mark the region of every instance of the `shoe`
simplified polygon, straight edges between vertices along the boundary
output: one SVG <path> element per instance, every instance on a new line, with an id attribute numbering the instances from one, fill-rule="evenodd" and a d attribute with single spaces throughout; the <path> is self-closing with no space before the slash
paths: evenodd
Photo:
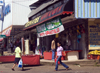
<path id="1" fill-rule="evenodd" d="M 12 71 L 16 71 L 13 69 L 12 67 Z"/>
<path id="2" fill-rule="evenodd" d="M 22 71 L 25 71 L 23 68 Z"/>
<path id="3" fill-rule="evenodd" d="M 69 66 L 68 68 L 65 69 L 68 70 L 69 70 Z"/>
<path id="4" fill-rule="evenodd" d="M 59 70 L 55 70 L 53 71 L 57 71 Z"/>

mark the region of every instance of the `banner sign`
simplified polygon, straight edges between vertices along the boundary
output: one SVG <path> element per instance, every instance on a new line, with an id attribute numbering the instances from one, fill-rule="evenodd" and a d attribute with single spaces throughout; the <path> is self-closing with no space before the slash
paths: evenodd
<path id="1" fill-rule="evenodd" d="M 61 19 L 59 18 L 55 18 L 57 19 L 54 19 L 45 23 L 42 24 L 36 27 L 37 31 L 37 33 L 38 37 L 42 37 L 51 35 L 59 33 L 63 31 L 64 29 L 63 24 L 62 26 Z"/>
<path id="2" fill-rule="evenodd" d="M 9 27 L 9 28 L 3 31 L 2 34 L 3 35 L 10 36 L 10 35 L 12 29 L 12 27 Z M 4 38 L 0 38 L 0 41 L 4 40 L 2 39 Z M 0 33 L 0 35 L 1 35 L 1 34 Z"/>
<path id="3" fill-rule="evenodd" d="M 97 20 L 93 21 L 89 21 L 89 23 L 88 27 L 89 29 L 88 28 L 89 33 L 89 50 L 100 50 L 100 21 L 99 23 L 100 19 L 97 19 L 98 22 L 94 22 Z"/>
<path id="4" fill-rule="evenodd" d="M 3 6 L 3 2 L 4 4 L 3 0 L 0 0 L 0 6 Z"/>

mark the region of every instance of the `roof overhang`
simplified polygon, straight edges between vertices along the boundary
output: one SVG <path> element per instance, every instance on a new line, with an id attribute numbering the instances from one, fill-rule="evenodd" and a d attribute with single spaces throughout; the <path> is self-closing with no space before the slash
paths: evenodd
<path id="1" fill-rule="evenodd" d="M 31 11 L 29 15 L 28 14 L 28 18 L 32 17 L 34 15 L 48 6 L 58 1 L 59 0 L 54 0 L 52 3 L 52 1 L 45 3 L 42 4 L 42 5 L 35 9 Z"/>
<path id="2" fill-rule="evenodd" d="M 73 12 L 73 2 L 70 2 L 73 0 L 70 0 L 70 1 L 52 10 L 44 14 L 37 17 L 30 21 L 25 24 L 24 29 L 25 30 L 29 29 L 40 24 L 42 24 L 42 23 L 54 18 L 61 15 L 68 14 L 72 14 Z"/>

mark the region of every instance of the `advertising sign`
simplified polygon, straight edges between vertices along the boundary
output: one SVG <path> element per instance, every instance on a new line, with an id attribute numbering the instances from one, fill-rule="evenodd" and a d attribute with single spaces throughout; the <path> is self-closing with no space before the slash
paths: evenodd
<path id="1" fill-rule="evenodd" d="M 60 18 L 55 18 L 57 19 L 54 19 L 50 21 L 44 23 L 39 26 L 35 27 L 37 28 L 37 31 L 38 37 L 42 37 L 55 34 L 62 32 L 64 29 L 64 28 L 61 22 Z"/>
<path id="2" fill-rule="evenodd" d="M 0 6 L 3 6 L 3 0 L 0 0 Z"/>
<path id="3" fill-rule="evenodd" d="M 93 21 L 89 21 L 89 26 L 88 24 L 89 31 L 88 29 L 89 33 L 89 50 L 96 50 L 100 49 L 100 22 L 99 23 L 97 22 L 96 24 L 95 20 Z M 99 18 L 98 21 L 100 21 L 100 20 Z"/>

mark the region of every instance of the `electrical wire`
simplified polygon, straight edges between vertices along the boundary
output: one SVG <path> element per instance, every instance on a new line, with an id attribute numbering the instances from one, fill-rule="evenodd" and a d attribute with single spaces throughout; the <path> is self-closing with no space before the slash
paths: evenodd
<path id="1" fill-rule="evenodd" d="M 4 3 L 15 2 L 23 2 L 30 1 L 34 1 L 32 0 L 25 0 L 21 1 L 9 1 Z"/>
<path id="2" fill-rule="evenodd" d="M 16 4 L 22 6 L 29 8 L 29 6 L 26 6 L 15 2 L 11 2 Z"/>

